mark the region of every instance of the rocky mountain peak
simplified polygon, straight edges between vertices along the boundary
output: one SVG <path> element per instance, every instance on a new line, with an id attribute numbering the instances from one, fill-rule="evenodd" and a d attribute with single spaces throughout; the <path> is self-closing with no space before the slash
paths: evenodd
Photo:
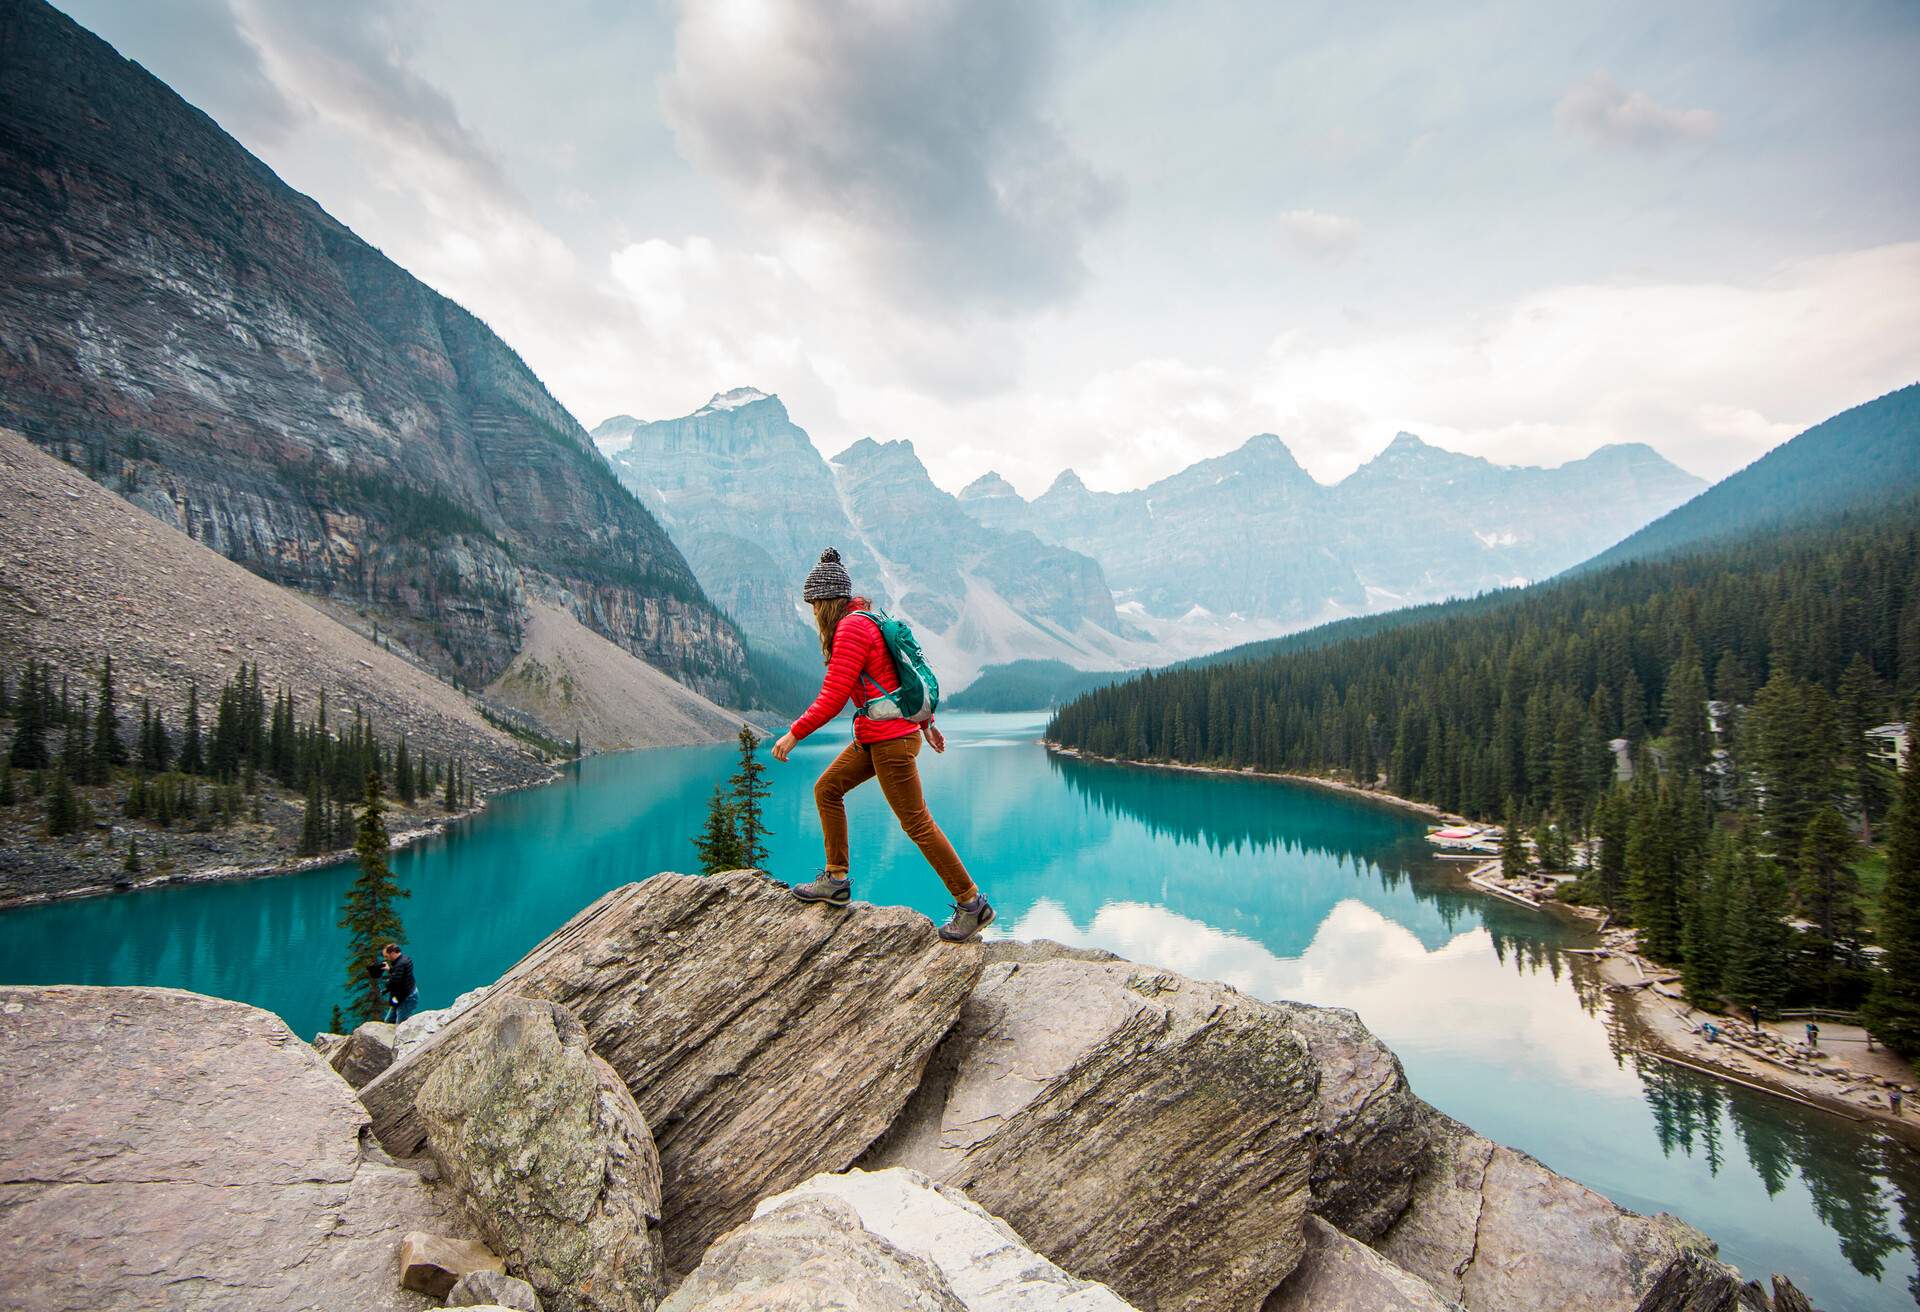
<path id="1" fill-rule="evenodd" d="M 1071 468 L 1061 470 L 1042 497 L 1069 496 L 1085 494 L 1088 490 L 1078 474 Z"/>
<path id="2" fill-rule="evenodd" d="M 778 405 L 778 397 L 750 386 L 742 386 L 714 394 L 707 404 L 694 413 L 700 415 L 717 412 L 737 410 L 763 401 L 771 401 Z"/>
<path id="3" fill-rule="evenodd" d="M 996 471 L 989 471 L 965 486 L 958 495 L 964 501 L 1009 497 L 1018 498 L 1018 492 Z"/>

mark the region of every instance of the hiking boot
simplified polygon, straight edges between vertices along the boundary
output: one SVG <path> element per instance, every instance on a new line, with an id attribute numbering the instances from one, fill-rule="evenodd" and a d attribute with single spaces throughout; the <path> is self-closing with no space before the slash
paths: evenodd
<path id="1" fill-rule="evenodd" d="M 983 928 L 995 919 L 995 912 L 983 895 L 977 895 L 970 903 L 954 903 L 954 914 L 948 922 L 939 929 L 940 938 L 950 942 L 963 942 L 975 936 Z"/>
<path id="2" fill-rule="evenodd" d="M 802 901 L 824 903 L 835 906 L 844 907 L 850 904 L 850 880 L 824 872 L 814 880 L 793 886 L 791 890 L 793 896 Z"/>

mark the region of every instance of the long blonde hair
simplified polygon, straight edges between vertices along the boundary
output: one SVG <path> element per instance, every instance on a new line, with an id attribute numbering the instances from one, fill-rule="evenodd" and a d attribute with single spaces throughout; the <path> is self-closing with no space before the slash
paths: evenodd
<path id="1" fill-rule="evenodd" d="M 811 602 L 825 664 L 831 662 L 834 635 L 840 622 L 853 607 L 853 599 L 849 597 L 837 597 Z"/>

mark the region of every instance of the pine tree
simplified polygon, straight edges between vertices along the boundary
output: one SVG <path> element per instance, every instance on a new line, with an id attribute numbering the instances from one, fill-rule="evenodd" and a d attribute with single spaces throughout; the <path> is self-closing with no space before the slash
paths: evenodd
<path id="1" fill-rule="evenodd" d="M 1529 863 L 1524 834 L 1518 821 L 1514 807 L 1511 803 L 1507 806 L 1500 849 L 1501 875 L 1509 879 L 1523 877 L 1528 873 Z"/>
<path id="2" fill-rule="evenodd" d="M 194 775 L 204 774 L 206 770 L 205 750 L 202 734 L 197 683 L 191 683 L 180 754 L 177 766 L 180 773 Z"/>
<path id="3" fill-rule="evenodd" d="M 1882 698 L 1878 679 L 1864 654 L 1856 653 L 1841 677 L 1835 698 L 1840 740 L 1840 756 L 1848 768 L 1853 794 L 1860 810 L 1861 842 L 1872 842 L 1872 823 L 1883 814 L 1888 800 L 1887 790 L 1866 732 L 1878 722 Z"/>
<path id="4" fill-rule="evenodd" d="M 17 803 L 17 795 L 13 767 L 10 762 L 0 762 L 0 806 L 11 807 Z"/>
<path id="5" fill-rule="evenodd" d="M 404 942 L 404 931 L 396 904 L 409 893 L 399 887 L 388 866 L 390 840 L 385 827 L 381 780 L 376 772 L 368 771 L 354 847 L 360 871 L 347 892 L 339 925 L 349 933 L 345 980 L 352 1017 L 357 1021 L 378 1019 L 385 1011 L 380 975 L 374 967 L 386 942 Z"/>
<path id="6" fill-rule="evenodd" d="M 1726 924 L 1730 891 L 1739 879 L 1739 854 L 1731 838 L 1723 833 L 1715 836 L 1710 857 L 1689 892 L 1683 916 L 1682 939 L 1682 980 L 1684 991 L 1697 1006 L 1711 1005 L 1721 993 L 1726 962 Z"/>
<path id="7" fill-rule="evenodd" d="M 415 776 L 404 732 L 399 737 L 395 755 L 394 768 L 397 795 L 402 803 L 411 807 L 416 802 L 415 783 Z"/>
<path id="8" fill-rule="evenodd" d="M 118 726 L 117 697 L 114 680 L 112 656 L 109 651 L 104 658 L 99 681 L 95 728 L 92 749 L 95 760 L 92 782 L 105 783 L 109 769 L 126 766 L 130 759 L 126 745 L 120 736 Z"/>
<path id="9" fill-rule="evenodd" d="M 766 840 L 771 832 L 764 823 L 764 802 L 772 790 L 766 778 L 766 766 L 756 756 L 759 740 L 743 722 L 738 735 L 739 765 L 729 782 L 729 800 L 732 807 L 738 841 L 739 867 L 760 869 L 767 859 L 768 851 Z"/>
<path id="10" fill-rule="evenodd" d="M 701 873 L 705 875 L 741 868 L 745 865 L 739 833 L 737 827 L 735 806 L 728 798 L 725 789 L 716 785 L 710 801 L 704 826 L 694 840 Z"/>
<path id="11" fill-rule="evenodd" d="M 1702 780 L 1711 755 L 1712 743 L 1706 708 L 1707 690 L 1697 648 L 1690 633 L 1683 640 L 1681 651 L 1669 673 L 1664 699 L 1667 746 L 1670 765 L 1676 774 L 1696 785 Z"/>
<path id="12" fill-rule="evenodd" d="M 338 1004 L 334 1004 L 331 1009 L 328 1033 L 339 1034 L 345 1032 L 345 1021 L 341 1009 Z"/>
<path id="13" fill-rule="evenodd" d="M 1680 957 L 1681 910 L 1675 839 L 1676 810 L 1665 796 L 1651 787 L 1640 787 L 1632 794 L 1627 849 L 1627 894 L 1635 925 L 1640 929 L 1640 948 L 1647 957 L 1664 962 L 1674 962 Z"/>
<path id="14" fill-rule="evenodd" d="M 53 784 L 47 800 L 46 826 L 49 836 L 58 837 L 72 834 L 79 826 L 79 805 L 67 769 L 62 768 L 55 770 Z"/>
<path id="15" fill-rule="evenodd" d="M 1774 863 L 1756 856 L 1749 840 L 1743 839 L 1739 856 L 1737 882 L 1729 891 L 1726 924 L 1727 947 L 1722 990 L 1740 1008 L 1757 1007 L 1765 1014 L 1777 1011 L 1785 996 L 1793 965 L 1792 949 L 1795 932 L 1785 921 L 1789 910 L 1787 881 Z"/>
<path id="16" fill-rule="evenodd" d="M 446 770 L 444 795 L 442 801 L 443 808 L 449 812 L 458 809 L 458 786 L 457 782 L 458 768 L 458 761 L 449 757 Z"/>
<path id="17" fill-rule="evenodd" d="M 47 738 L 49 708 L 45 694 L 45 667 L 30 660 L 20 684 L 14 715 L 16 722 L 8 759 L 13 767 L 29 770 L 42 770 L 52 763 Z"/>
<path id="18" fill-rule="evenodd" d="M 123 862 L 123 872 L 130 875 L 142 873 L 143 867 L 138 846 L 138 835 L 134 834 L 129 836 L 128 848 Z"/>
<path id="19" fill-rule="evenodd" d="M 1887 876 L 1882 895 L 1878 940 L 1884 951 L 1871 996 L 1862 1011 L 1874 1035 L 1899 1054 L 1910 1059 L 1920 1055 L 1920 752 L 1911 754 L 1894 807 L 1886 823 Z M 1920 726 L 1920 707 L 1909 721 Z"/>

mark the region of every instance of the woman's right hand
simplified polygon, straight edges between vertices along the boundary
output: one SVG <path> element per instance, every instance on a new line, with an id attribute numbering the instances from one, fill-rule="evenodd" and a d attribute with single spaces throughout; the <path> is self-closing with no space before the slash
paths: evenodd
<path id="1" fill-rule="evenodd" d="M 922 725 L 922 731 L 928 743 L 936 753 L 943 753 L 946 747 L 946 741 L 943 734 L 931 720 Z"/>
<path id="2" fill-rule="evenodd" d="M 792 732 L 788 731 L 779 738 L 771 749 L 771 754 L 777 762 L 786 762 L 797 741 Z"/>

